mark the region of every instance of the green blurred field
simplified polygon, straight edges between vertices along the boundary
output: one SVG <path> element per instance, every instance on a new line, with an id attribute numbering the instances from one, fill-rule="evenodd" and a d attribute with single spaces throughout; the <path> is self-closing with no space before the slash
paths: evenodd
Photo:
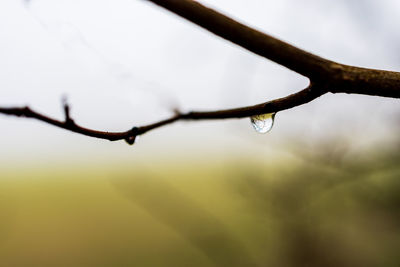
<path id="1" fill-rule="evenodd" d="M 228 159 L 213 163 L 201 161 L 166 163 L 156 162 L 131 167 L 127 164 L 108 166 L 92 166 L 80 167 L 66 164 L 49 168 L 39 167 L 4 168 L 0 181 L 0 250 L 1 266 L 400 266 L 400 176 L 399 153 L 386 154 L 345 164 L 321 157 L 309 159 L 297 159 L 269 162 L 240 159 Z"/>

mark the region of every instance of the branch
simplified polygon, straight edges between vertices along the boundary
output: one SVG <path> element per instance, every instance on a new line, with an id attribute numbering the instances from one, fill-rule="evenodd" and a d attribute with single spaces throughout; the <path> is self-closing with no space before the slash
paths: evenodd
<path id="1" fill-rule="evenodd" d="M 306 89 L 282 98 L 252 106 L 239 108 L 204 112 L 200 111 L 194 111 L 186 113 L 177 113 L 170 118 L 151 124 L 133 128 L 123 132 L 111 132 L 94 130 L 80 126 L 70 118 L 69 107 L 67 103 L 63 101 L 65 121 L 58 120 L 39 113 L 27 107 L 0 108 L 0 113 L 13 116 L 32 118 L 63 129 L 87 136 L 113 141 L 124 140 L 129 144 L 133 144 L 137 136 L 157 128 L 182 120 L 201 120 L 239 118 L 268 113 L 274 113 L 301 105 L 309 102 L 328 92 L 335 93 L 348 93 L 400 98 L 400 73 L 388 71 L 362 68 L 337 63 L 312 54 L 247 26 L 232 19 L 216 11 L 191 0 L 148 0 L 194 23 L 203 28 L 252 52 L 277 63 L 310 79 L 310 84 Z"/>
<path id="2" fill-rule="evenodd" d="M 297 93 L 264 103 L 252 106 L 240 108 L 205 112 L 194 111 L 186 113 L 177 113 L 173 116 L 167 119 L 151 124 L 133 128 L 127 131 L 121 132 L 116 132 L 100 131 L 83 127 L 76 124 L 69 114 L 69 106 L 64 102 L 65 121 L 63 121 L 52 118 L 37 112 L 28 107 L 17 107 L 5 108 L 0 107 L 0 113 L 20 117 L 32 118 L 66 130 L 87 136 L 113 141 L 124 140 L 129 144 L 134 144 L 136 137 L 149 131 L 175 122 L 181 120 L 205 120 L 216 119 L 239 118 L 248 117 L 254 115 L 268 113 L 273 113 L 304 104 L 324 94 L 323 88 L 316 85 L 312 85 Z"/>
<path id="3" fill-rule="evenodd" d="M 279 40 L 259 31 L 249 27 L 195 1 L 189 0 L 148 0 L 168 10 L 221 37 L 254 53 L 269 59 L 294 71 L 308 77 L 315 77 L 322 74 L 321 70 L 331 61 L 327 60 L 312 54 Z"/>
<path id="4" fill-rule="evenodd" d="M 349 66 L 331 61 L 312 54 L 245 25 L 226 16 L 193 0 L 148 0 L 168 10 L 221 37 L 254 53 L 288 68 L 308 78 L 312 81 L 322 81 L 329 82 L 331 86 L 329 91 L 333 93 L 353 93 L 387 97 L 400 98 L 400 73 L 381 70 L 368 69 Z"/>

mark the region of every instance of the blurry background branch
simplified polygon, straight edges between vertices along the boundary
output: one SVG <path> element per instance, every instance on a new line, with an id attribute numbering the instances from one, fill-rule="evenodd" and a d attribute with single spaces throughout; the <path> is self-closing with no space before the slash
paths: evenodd
<path id="1" fill-rule="evenodd" d="M 329 92 L 334 93 L 351 93 L 396 98 L 400 98 L 400 73 L 382 70 L 369 69 L 350 66 L 334 62 L 309 53 L 240 23 L 216 11 L 191 0 L 149 0 L 227 40 L 232 42 L 252 52 L 275 62 L 310 79 L 310 85 L 305 89 L 291 95 L 256 105 L 232 109 L 203 112 L 194 111 L 186 113 L 175 112 L 175 115 L 170 118 L 151 124 L 139 127 L 134 127 L 126 132 L 111 132 L 94 130 L 82 127 L 76 124 L 70 116 L 69 106 L 64 103 L 65 121 L 54 119 L 34 111 L 28 107 L 18 107 L 0 108 L 0 113 L 36 119 L 67 130 L 84 135 L 113 141 L 118 140 L 125 140 L 130 144 L 134 143 L 136 136 L 143 134 L 153 129 L 181 120 L 194 120 L 239 118 L 268 113 L 274 113 L 307 103 L 320 96 Z"/>

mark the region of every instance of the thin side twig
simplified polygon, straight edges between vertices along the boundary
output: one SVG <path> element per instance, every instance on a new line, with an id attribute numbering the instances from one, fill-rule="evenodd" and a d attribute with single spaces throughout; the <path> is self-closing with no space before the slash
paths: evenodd
<path id="1" fill-rule="evenodd" d="M 129 130 L 121 132 L 114 132 L 102 131 L 86 128 L 79 125 L 69 116 L 69 107 L 64 104 L 65 116 L 65 121 L 55 119 L 35 111 L 28 107 L 0 107 L 0 114 L 10 115 L 35 119 L 60 128 L 76 133 L 91 137 L 109 140 L 110 141 L 125 140 L 128 144 L 133 144 L 137 136 L 157 128 L 182 120 L 205 120 L 216 119 L 241 118 L 264 113 L 274 113 L 300 105 L 305 104 L 327 92 L 320 89 L 323 88 L 315 85 L 311 85 L 300 92 L 278 99 L 256 105 L 233 109 L 210 111 L 206 112 L 196 111 L 185 113 L 177 113 L 173 116 L 167 119 L 151 124 L 132 128 Z"/>

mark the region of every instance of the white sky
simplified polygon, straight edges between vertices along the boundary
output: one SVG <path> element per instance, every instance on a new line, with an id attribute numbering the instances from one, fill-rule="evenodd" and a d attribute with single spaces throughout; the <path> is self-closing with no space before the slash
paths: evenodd
<path id="1" fill-rule="evenodd" d="M 32 0 L 29 5 L 17 0 L 1 0 L 0 5 L 0 106 L 28 105 L 48 115 L 61 117 L 61 97 L 66 94 L 72 107 L 72 117 L 81 125 L 103 130 L 126 130 L 134 126 L 164 118 L 170 114 L 170 107 L 178 106 L 184 110 L 198 109 L 205 110 L 251 105 L 295 92 L 306 86 L 306 79 L 276 64 L 247 52 L 154 5 L 141 0 Z M 295 142 L 307 148 L 323 140 L 348 140 L 355 150 L 381 142 L 397 132 L 400 113 L 399 100 L 353 95 L 327 95 L 305 106 L 279 113 L 273 131 L 266 135 L 256 134 L 247 120 L 181 123 L 151 132 L 140 139 L 137 145 L 131 147 L 122 142 L 114 143 L 78 135 L 34 121 L 0 116 L 0 146 L 2 150 L 0 157 L 2 163 L 19 161 L 34 162 L 62 161 L 67 158 L 115 160 L 140 159 L 150 155 L 163 157 L 172 155 L 241 153 L 242 155 L 267 154 L 286 151 L 287 144 Z M 282 0 L 241 0 L 202 1 L 237 19 L 311 52 L 342 63 L 400 71 L 399 32 L 400 2 L 395 0 L 376 1 Z"/>

